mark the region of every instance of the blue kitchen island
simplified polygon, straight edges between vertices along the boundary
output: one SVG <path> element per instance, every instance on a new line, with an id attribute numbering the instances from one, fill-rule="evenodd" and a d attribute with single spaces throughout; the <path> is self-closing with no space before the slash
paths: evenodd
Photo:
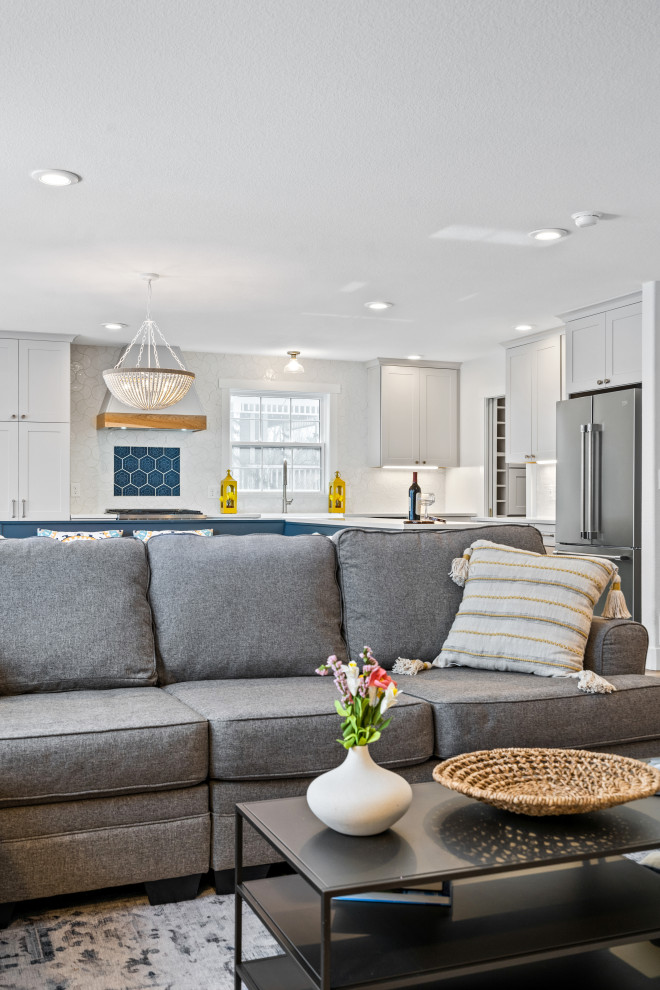
<path id="1" fill-rule="evenodd" d="M 6 538 L 23 538 L 36 536 L 38 529 L 96 532 L 109 529 L 121 529 L 126 537 L 138 530 L 178 530 L 213 529 L 213 536 L 229 536 L 264 533 L 292 536 L 316 533 L 328 536 L 348 527 L 381 530 L 465 528 L 475 525 L 472 515 L 461 519 L 455 517 L 447 522 L 430 525 L 407 525 L 401 519 L 364 516 L 337 516 L 333 518 L 328 514 L 292 514 L 230 515 L 201 517 L 197 519 L 116 519 L 113 515 L 75 518 L 68 520 L 31 520 L 14 519 L 0 521 L 0 534 Z"/>

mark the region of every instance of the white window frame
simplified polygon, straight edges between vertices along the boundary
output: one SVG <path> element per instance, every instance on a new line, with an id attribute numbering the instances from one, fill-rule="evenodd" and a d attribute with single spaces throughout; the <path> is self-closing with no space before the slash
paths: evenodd
<path id="1" fill-rule="evenodd" d="M 233 446 L 274 447 L 321 448 L 321 474 L 319 491 L 295 491 L 289 486 L 289 491 L 297 497 L 327 497 L 328 480 L 334 473 L 332 467 L 335 461 L 334 439 L 336 435 L 336 397 L 342 386 L 326 383 L 293 383 L 284 381 L 246 380 L 220 379 L 219 384 L 222 390 L 223 451 L 227 451 L 229 467 L 233 459 Z M 231 395 L 249 395 L 262 396 L 276 393 L 292 397 L 301 396 L 320 399 L 321 442 L 297 443 L 289 441 L 255 442 L 231 441 Z M 251 497 L 271 499 L 280 495 L 279 490 L 258 491 L 244 492 Z"/>

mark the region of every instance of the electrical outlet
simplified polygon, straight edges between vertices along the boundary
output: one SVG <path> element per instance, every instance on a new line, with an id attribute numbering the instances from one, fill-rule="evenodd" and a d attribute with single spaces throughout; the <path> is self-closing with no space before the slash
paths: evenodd
<path id="1" fill-rule="evenodd" d="M 220 486 L 208 485 L 208 498 L 220 498 Z"/>
<path id="2" fill-rule="evenodd" d="M 80 483 L 74 482 L 76 483 L 71 483 L 71 498 L 81 498 L 81 487 Z"/>

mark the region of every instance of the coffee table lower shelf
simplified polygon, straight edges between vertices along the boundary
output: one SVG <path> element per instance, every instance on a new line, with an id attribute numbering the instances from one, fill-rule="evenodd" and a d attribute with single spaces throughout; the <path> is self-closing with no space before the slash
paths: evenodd
<path id="1" fill-rule="evenodd" d="M 454 907 L 398 905 L 366 902 L 333 901 L 329 983 L 333 990 L 402 990 L 416 986 L 431 987 L 448 978 L 511 967 L 658 937 L 660 933 L 660 877 L 627 860 L 618 859 L 551 868 L 479 878 L 454 885 Z M 321 987 L 321 897 L 302 877 L 296 875 L 243 883 L 238 895 L 251 907 L 285 951 L 286 955 L 240 962 L 236 973 L 250 990 L 315 990 Z"/>

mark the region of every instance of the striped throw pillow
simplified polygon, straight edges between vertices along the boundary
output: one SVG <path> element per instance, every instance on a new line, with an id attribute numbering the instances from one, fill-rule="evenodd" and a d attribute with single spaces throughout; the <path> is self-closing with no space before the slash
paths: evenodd
<path id="1" fill-rule="evenodd" d="M 546 676 L 559 676 L 581 671 L 595 605 L 608 584 L 617 577 L 617 567 L 603 557 L 542 555 L 481 540 L 473 544 L 465 581 L 465 593 L 448 637 L 433 665 L 437 667 L 460 666 L 531 673 Z"/>

